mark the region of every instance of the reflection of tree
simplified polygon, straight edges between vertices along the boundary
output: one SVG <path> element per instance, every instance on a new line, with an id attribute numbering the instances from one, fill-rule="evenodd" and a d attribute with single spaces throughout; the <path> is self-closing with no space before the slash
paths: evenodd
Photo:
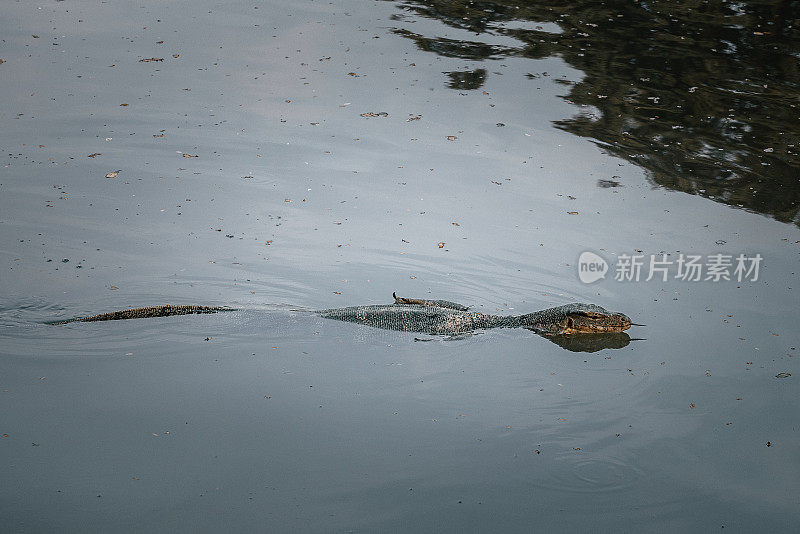
<path id="1" fill-rule="evenodd" d="M 558 128 L 593 139 L 604 149 L 647 169 L 655 183 L 800 224 L 800 18 L 800 9 L 794 1 L 727 2 L 723 0 L 647 1 L 612 0 L 601 4 L 580 0 L 566 4 L 554 1 L 536 2 L 445 0 L 406 0 L 400 8 L 477 34 L 510 36 L 522 43 L 517 47 L 426 37 L 401 30 L 397 32 L 415 41 L 421 49 L 452 57 L 476 60 L 513 56 L 542 58 L 556 55 L 587 74 L 581 82 L 571 85 L 567 97 L 583 110 L 574 117 L 557 123 Z M 487 71 L 449 73 L 449 88 L 472 89 L 481 87 Z M 562 33 L 544 31 L 544 23 L 557 23 Z"/>
<path id="2" fill-rule="evenodd" d="M 433 52 L 439 55 L 447 57 L 454 57 L 472 60 L 480 60 L 503 57 L 514 51 L 515 49 L 476 42 L 468 42 L 442 38 L 429 38 L 404 30 L 395 30 L 394 33 L 414 40 L 419 48 L 424 51 Z"/>
<path id="3" fill-rule="evenodd" d="M 486 78 L 486 69 L 477 69 L 472 71 L 461 71 L 449 72 L 446 74 L 450 77 L 450 81 L 447 86 L 452 89 L 470 90 L 480 88 L 483 84 Z"/>

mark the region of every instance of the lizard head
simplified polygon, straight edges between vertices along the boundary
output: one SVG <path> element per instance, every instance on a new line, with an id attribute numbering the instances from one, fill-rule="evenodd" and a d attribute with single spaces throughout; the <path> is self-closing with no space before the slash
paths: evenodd
<path id="1" fill-rule="evenodd" d="M 627 315 L 616 312 L 610 312 L 604 309 L 600 308 L 600 310 L 569 312 L 561 322 L 562 334 L 583 333 L 600 333 L 621 332 L 628 329 L 632 324 L 631 320 Z"/>
<path id="2" fill-rule="evenodd" d="M 632 324 L 631 319 L 625 314 L 609 311 L 602 307 L 592 304 L 574 303 L 552 308 L 522 317 L 530 322 L 526 326 L 544 335 L 579 334 L 592 333 L 596 334 L 620 332 L 628 329 Z"/>

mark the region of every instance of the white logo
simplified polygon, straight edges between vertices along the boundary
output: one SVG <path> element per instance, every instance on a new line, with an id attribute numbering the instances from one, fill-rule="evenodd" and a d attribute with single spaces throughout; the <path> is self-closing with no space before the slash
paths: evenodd
<path id="1" fill-rule="evenodd" d="M 584 283 L 589 284 L 604 278 L 609 269 L 608 264 L 601 256 L 589 251 L 585 251 L 580 254 L 578 261 L 578 273 L 580 281 Z"/>

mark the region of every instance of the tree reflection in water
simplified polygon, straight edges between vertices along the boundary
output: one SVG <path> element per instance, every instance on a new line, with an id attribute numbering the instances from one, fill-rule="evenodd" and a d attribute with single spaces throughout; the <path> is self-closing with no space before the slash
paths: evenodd
<path id="1" fill-rule="evenodd" d="M 405 0 L 398 5 L 401 10 L 481 35 L 482 42 L 426 37 L 401 28 L 395 32 L 414 41 L 421 50 L 476 61 L 514 56 L 538 59 L 557 56 L 586 74 L 582 82 L 570 83 L 567 98 L 582 109 L 575 117 L 556 122 L 557 127 L 595 141 L 607 151 L 644 168 L 656 184 L 799 224 L 800 168 L 800 7 L 796 1 L 727 2 L 722 0 L 660 1 L 552 2 L 441 0 Z M 488 75 L 486 70 L 448 72 L 450 89 L 467 90 L 482 87 Z M 515 38 L 519 46 L 491 45 L 492 36 Z M 397 14 L 398 21 L 409 15 Z"/>

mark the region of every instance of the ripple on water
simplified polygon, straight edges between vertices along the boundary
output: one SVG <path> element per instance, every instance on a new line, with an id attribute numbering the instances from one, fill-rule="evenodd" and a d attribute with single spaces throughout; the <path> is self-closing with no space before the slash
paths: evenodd
<path id="1" fill-rule="evenodd" d="M 611 455 L 605 456 L 584 454 L 580 451 L 573 451 L 575 456 L 566 455 L 562 456 L 548 473 L 538 480 L 534 481 L 534 484 L 548 490 L 576 494 L 592 493 L 597 494 L 627 491 L 636 486 L 644 474 L 643 470 L 632 464 L 630 460 Z"/>
<path id="2" fill-rule="evenodd" d="M 136 354 L 160 354 L 201 342 L 206 338 L 236 343 L 252 338 L 265 343 L 285 342 L 296 339 L 309 340 L 318 327 L 316 318 L 306 310 L 287 305 L 246 305 L 239 309 L 225 313 L 191 315 L 122 321 L 94 322 L 80 322 L 58 325 L 47 324 L 51 321 L 89 313 L 42 302 L 10 302 L 0 307 L 0 344 L 3 354 L 13 356 L 34 355 L 38 358 L 103 357 Z"/>
<path id="3" fill-rule="evenodd" d="M 0 327 L 7 328 L 11 328 L 40 323 L 47 320 L 51 317 L 63 315 L 67 311 L 65 307 L 49 301 L 42 297 L 33 296 L 23 300 L 8 300 L 0 301 Z"/>

